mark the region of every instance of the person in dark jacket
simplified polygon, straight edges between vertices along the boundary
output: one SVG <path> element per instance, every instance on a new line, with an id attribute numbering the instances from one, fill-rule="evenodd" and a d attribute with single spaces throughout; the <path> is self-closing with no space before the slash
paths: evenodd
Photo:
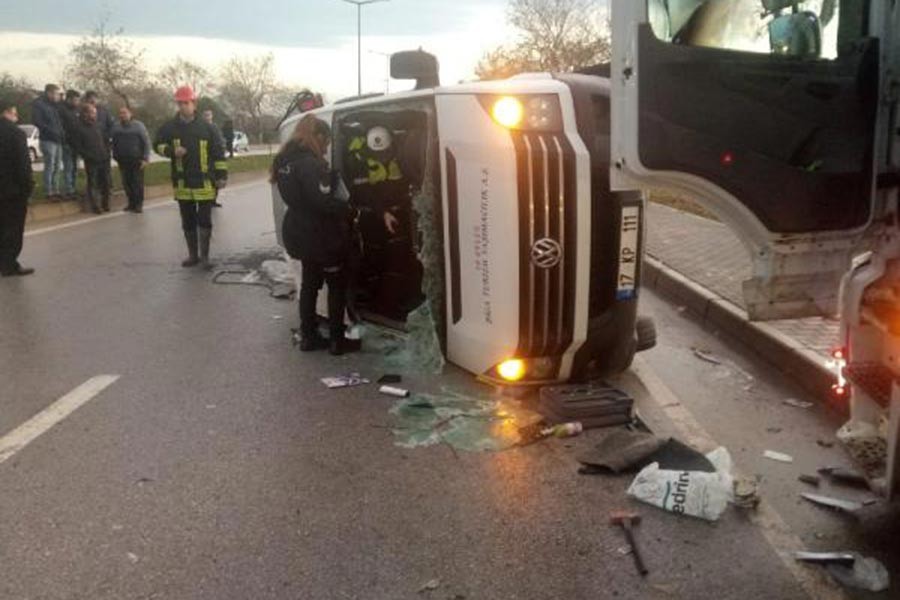
<path id="1" fill-rule="evenodd" d="M 347 202 L 336 199 L 332 194 L 332 174 L 324 157 L 330 142 L 330 129 L 326 122 L 308 114 L 298 124 L 291 138 L 276 155 L 272 166 L 271 181 L 276 185 L 287 208 L 282 227 L 284 243 L 290 257 L 302 263 L 302 277 L 299 304 L 301 339 L 301 350 L 310 351 L 325 347 L 325 342 L 318 333 L 316 306 L 318 294 L 324 283 L 328 283 L 328 302 L 330 337 L 328 345 L 331 354 L 340 355 L 347 349 L 344 333 L 344 318 L 346 306 L 346 266 L 349 250 L 349 230 L 350 208 Z"/>
<path id="2" fill-rule="evenodd" d="M 25 133 L 17 126 L 18 118 L 17 108 L 13 100 L 0 98 L 0 274 L 4 277 L 31 275 L 35 270 L 22 267 L 17 260 L 22 249 L 28 201 L 34 187 L 30 157 Z"/>
<path id="3" fill-rule="evenodd" d="M 79 118 L 80 100 L 81 94 L 76 90 L 70 89 L 66 91 L 64 102 L 59 103 L 59 113 L 65 135 L 65 141 L 62 147 L 63 179 L 63 189 L 65 196 L 69 199 L 74 199 L 76 195 L 77 165 L 78 157 L 72 145 L 71 140 Z"/>
<path id="4" fill-rule="evenodd" d="M 154 149 L 158 154 L 170 158 L 175 200 L 179 202 L 183 227 L 189 255 L 182 265 L 187 268 L 200 264 L 206 271 L 212 268 L 209 258 L 209 250 L 212 231 L 212 205 L 219 190 L 227 185 L 227 166 L 224 149 L 216 132 L 196 114 L 196 97 L 191 86 L 183 86 L 174 92 L 179 114 L 160 128 L 154 141 Z"/>
<path id="5" fill-rule="evenodd" d="M 44 169 L 43 173 L 44 191 L 48 200 L 55 201 L 61 201 L 59 181 L 60 169 L 62 158 L 62 148 L 65 141 L 65 134 L 60 116 L 57 107 L 59 103 L 60 88 L 54 84 L 46 84 L 44 93 L 34 100 L 32 107 L 32 122 L 39 129 L 40 140 L 39 144 L 43 159 Z"/>
<path id="6" fill-rule="evenodd" d="M 109 212 L 110 182 L 110 158 L 108 145 L 102 129 L 97 120 L 97 114 L 96 107 L 86 102 L 81 109 L 81 115 L 76 127 L 73 142 L 76 151 L 83 160 L 87 177 L 86 199 L 89 208 L 93 213 Z M 97 201 L 99 195 L 99 205 Z"/>
<path id="7" fill-rule="evenodd" d="M 131 111 L 127 106 L 119 109 L 119 120 L 112 130 L 112 147 L 113 157 L 117 161 L 123 185 L 128 201 L 124 210 L 137 213 L 143 213 L 144 189 L 144 169 L 149 162 L 151 144 L 147 130 L 142 122 L 133 118 Z"/>
<path id="8" fill-rule="evenodd" d="M 233 121 L 229 119 L 224 122 L 222 129 L 222 133 L 225 140 L 226 148 L 229 158 L 234 158 L 234 146 L 235 134 Z"/>
<path id="9" fill-rule="evenodd" d="M 99 95 L 96 91 L 88 90 L 84 96 L 84 102 L 93 105 L 97 111 L 97 121 L 109 149 L 111 143 L 112 128 L 115 126 L 116 120 L 108 109 L 100 103 Z M 112 188 L 111 170 L 107 170 L 106 174 L 108 177 L 107 186 Z"/>

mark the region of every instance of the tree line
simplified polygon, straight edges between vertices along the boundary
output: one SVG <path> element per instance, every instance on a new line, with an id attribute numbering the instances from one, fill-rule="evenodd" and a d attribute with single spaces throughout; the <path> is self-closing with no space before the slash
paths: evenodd
<path id="1" fill-rule="evenodd" d="M 235 56 L 221 64 L 217 70 L 212 71 L 187 58 L 180 56 L 154 73 L 147 67 L 146 50 L 136 46 L 125 37 L 122 29 L 111 30 L 108 17 L 104 17 L 90 34 L 82 38 L 70 48 L 66 67 L 59 83 L 64 89 L 96 90 L 111 107 L 126 106 L 153 131 L 174 114 L 172 96 L 176 87 L 187 84 L 192 86 L 200 99 L 198 109 L 212 109 L 216 120 L 221 123 L 227 118 L 233 119 L 235 128 L 246 132 L 256 142 L 272 141 L 276 135 L 273 129 L 293 98 L 293 93 L 277 81 L 273 55 Z M 30 121 L 30 101 L 36 94 L 32 82 L 6 74 L 0 74 L 0 93 L 12 95 L 18 102 L 23 123 Z"/>

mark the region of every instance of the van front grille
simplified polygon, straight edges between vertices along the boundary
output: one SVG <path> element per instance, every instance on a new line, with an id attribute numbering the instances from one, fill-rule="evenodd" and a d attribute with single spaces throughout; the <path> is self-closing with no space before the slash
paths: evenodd
<path id="1" fill-rule="evenodd" d="M 520 336 L 517 356 L 524 358 L 560 355 L 572 343 L 574 327 L 574 307 L 577 239 L 576 218 L 577 202 L 576 170 L 574 150 L 562 134 L 513 132 L 517 159 L 520 256 Z"/>

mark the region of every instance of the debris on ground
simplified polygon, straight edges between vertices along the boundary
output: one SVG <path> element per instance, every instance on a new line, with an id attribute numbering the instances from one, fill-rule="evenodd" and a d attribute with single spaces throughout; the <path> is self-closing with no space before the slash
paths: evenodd
<path id="1" fill-rule="evenodd" d="M 644 576 L 648 574 L 648 570 L 645 565 L 639 548 L 634 537 L 634 533 L 633 528 L 640 523 L 641 517 L 637 512 L 622 510 L 618 510 L 610 513 L 610 523 L 614 526 L 620 526 L 623 530 L 637 569 L 640 575 Z"/>
<path id="2" fill-rule="evenodd" d="M 822 440 L 817 440 L 817 445 L 823 448 L 829 449 L 834 447 L 834 442 L 830 441 Z"/>
<path id="3" fill-rule="evenodd" d="M 738 477 L 734 479 L 733 496 L 733 504 L 740 508 L 753 510 L 757 508 L 761 501 L 759 493 L 759 482 L 756 478 L 742 477 Z"/>
<path id="4" fill-rule="evenodd" d="M 808 501 L 823 507 L 851 514 L 855 513 L 863 508 L 863 504 L 853 501 L 844 500 L 816 494 L 806 493 L 802 493 L 801 496 Z"/>
<path id="5" fill-rule="evenodd" d="M 817 564 L 842 564 L 846 566 L 852 566 L 856 560 L 856 555 L 849 552 L 813 552 L 799 551 L 794 554 L 795 560 L 802 562 Z"/>
<path id="6" fill-rule="evenodd" d="M 636 477 L 629 488 L 627 494 L 637 499 L 676 514 L 692 516 L 711 521 L 717 521 L 733 497 L 732 459 L 726 448 L 720 447 L 705 456 L 715 466 L 716 472 L 712 473 L 678 470 L 661 470 L 658 463 L 654 463 L 643 469 Z"/>
<path id="7" fill-rule="evenodd" d="M 803 401 L 791 398 L 789 398 L 783 401 L 784 405 L 790 406 L 801 409 L 808 409 L 813 407 L 815 405 L 811 402 Z"/>
<path id="8" fill-rule="evenodd" d="M 586 429 L 629 424 L 634 420 L 634 400 L 627 393 L 602 383 L 591 383 L 589 384 L 574 384 L 545 387 L 541 389 L 538 405 L 538 409 L 545 417 L 549 423 L 556 424 L 579 422 Z"/>
<path id="9" fill-rule="evenodd" d="M 425 592 L 437 590 L 441 585 L 441 579 L 434 579 L 425 583 L 418 591 L 420 594 Z"/>
<path id="10" fill-rule="evenodd" d="M 583 428 L 582 424 L 577 422 L 554 425 L 548 424 L 545 420 L 520 428 L 519 433 L 520 439 L 519 446 L 526 446 L 551 438 L 566 438 L 578 436 L 583 432 Z"/>
<path id="11" fill-rule="evenodd" d="M 722 360 L 719 359 L 714 355 L 710 352 L 695 348 L 693 350 L 694 355 L 701 360 L 708 363 L 720 366 L 724 364 Z"/>
<path id="12" fill-rule="evenodd" d="M 873 592 L 880 592 L 888 590 L 890 586 L 890 576 L 885 566 L 875 558 L 865 557 L 855 552 L 842 552 L 820 553 L 797 552 L 794 557 L 799 561 L 808 562 L 822 565 L 834 579 L 843 585 L 850 588 Z"/>
<path id="13" fill-rule="evenodd" d="M 869 485 L 867 478 L 862 474 L 853 470 L 841 467 L 827 467 L 818 469 L 819 473 L 829 478 L 834 483 L 855 487 L 865 488 L 868 489 Z"/>
<path id="14" fill-rule="evenodd" d="M 398 402 L 389 410 L 396 420 L 393 430 L 396 445 L 405 448 L 416 448 L 445 444 L 455 449 L 473 452 L 506 450 L 517 446 L 521 440 L 519 433 L 520 428 L 542 421 L 540 415 L 523 408 L 517 403 L 510 400 L 465 393 L 444 389 L 441 393 L 429 394 L 414 394 L 409 398 Z"/>
<path id="15" fill-rule="evenodd" d="M 620 429 L 612 432 L 593 448 L 583 451 L 576 459 L 584 466 L 578 473 L 585 474 L 606 474 L 610 472 L 616 474 L 627 471 L 642 469 L 652 463 L 657 463 L 662 470 L 681 470 L 714 473 L 716 468 L 703 454 L 676 440 L 659 438 L 648 432 Z"/>
<path id="16" fill-rule="evenodd" d="M 777 427 L 768 427 L 766 431 L 771 434 L 777 434 L 781 433 L 784 429 Z"/>
<path id="17" fill-rule="evenodd" d="M 815 487 L 819 487 L 821 481 L 820 477 L 809 475 L 802 474 L 798 478 L 798 480 L 803 483 L 814 486 Z"/>
<path id="18" fill-rule="evenodd" d="M 382 385 L 379 389 L 379 393 L 390 396 L 401 398 L 408 398 L 410 394 L 409 390 L 404 389 L 391 386 L 387 385 Z"/>
<path id="19" fill-rule="evenodd" d="M 389 385 L 402 383 L 403 379 L 402 376 L 393 374 L 385 374 L 376 382 L 383 385 Z"/>
<path id="20" fill-rule="evenodd" d="M 789 455 L 782 453 L 770 450 L 766 450 L 763 455 L 766 458 L 777 462 L 788 463 L 793 463 L 794 461 L 793 457 Z"/>
<path id="21" fill-rule="evenodd" d="M 361 375 L 357 373 L 351 373 L 353 374 L 323 378 L 320 381 L 330 389 L 336 389 L 354 387 L 365 385 L 371 383 L 368 379 L 361 377 Z"/>

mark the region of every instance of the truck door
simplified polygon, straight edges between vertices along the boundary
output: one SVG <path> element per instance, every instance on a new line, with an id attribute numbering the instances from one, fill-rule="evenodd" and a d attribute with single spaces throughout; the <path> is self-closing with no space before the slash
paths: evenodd
<path id="1" fill-rule="evenodd" d="M 760 320 L 836 314 L 840 282 L 861 242 L 880 218 L 875 183 L 887 131 L 880 132 L 878 124 L 890 111 L 880 100 L 880 77 L 887 17 L 874 14 L 888 3 L 859 0 L 613 0 L 612 5 L 613 46 L 612 79 L 612 187 L 619 190 L 669 188 L 705 206 L 737 233 L 753 256 L 754 276 L 743 288 L 750 317 Z"/>

